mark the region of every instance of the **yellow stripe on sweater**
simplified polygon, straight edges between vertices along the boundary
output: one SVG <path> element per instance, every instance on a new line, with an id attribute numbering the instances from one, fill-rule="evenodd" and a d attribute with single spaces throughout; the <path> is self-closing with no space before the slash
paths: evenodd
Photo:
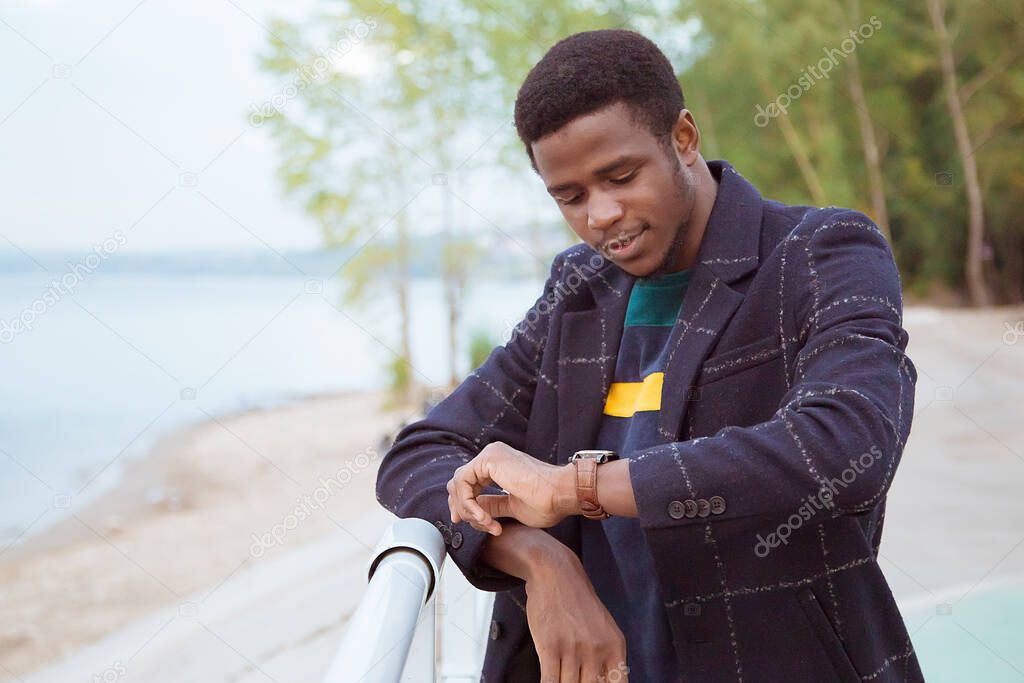
<path id="1" fill-rule="evenodd" d="M 660 411 L 661 398 L 664 372 L 655 372 L 646 376 L 642 382 L 617 382 L 611 384 L 604 409 L 603 414 L 620 417 L 631 417 L 638 411 Z"/>

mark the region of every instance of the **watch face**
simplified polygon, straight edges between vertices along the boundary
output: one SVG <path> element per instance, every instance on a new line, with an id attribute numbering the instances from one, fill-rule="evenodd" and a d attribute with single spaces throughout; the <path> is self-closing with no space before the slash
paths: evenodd
<path id="1" fill-rule="evenodd" d="M 600 464 L 617 458 L 617 454 L 615 451 L 607 450 L 581 450 L 574 453 L 571 459 L 573 460 L 582 459 L 591 459 L 595 460 Z"/>

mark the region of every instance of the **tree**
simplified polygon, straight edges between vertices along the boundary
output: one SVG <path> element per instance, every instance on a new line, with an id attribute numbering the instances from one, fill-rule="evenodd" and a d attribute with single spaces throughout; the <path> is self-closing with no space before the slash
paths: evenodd
<path id="1" fill-rule="evenodd" d="M 874 123 L 864 88 L 858 55 L 855 50 L 848 57 L 847 81 L 850 96 L 857 119 L 865 164 L 870 188 L 873 218 L 886 239 L 891 243 L 892 239 L 890 229 L 884 177 L 882 169 L 882 157 Z M 846 7 L 840 6 L 844 22 L 844 27 L 861 25 L 860 0 L 846 0 Z"/>
<path id="2" fill-rule="evenodd" d="M 267 69 L 283 75 L 309 62 L 315 54 L 309 45 L 328 44 L 347 22 L 372 14 L 378 26 L 365 40 L 379 55 L 371 80 L 337 69 L 299 94 L 298 105 L 270 118 L 283 153 L 282 174 L 286 187 L 302 196 L 332 242 L 361 243 L 401 209 L 380 199 L 389 195 L 410 196 L 425 176 L 442 176 L 443 208 L 436 220 L 446 244 L 441 262 L 452 359 L 456 358 L 462 294 L 475 257 L 450 207 L 467 154 L 477 166 L 502 166 L 513 177 L 535 182 L 524 151 L 508 123 L 517 89 L 532 66 L 554 42 L 577 31 L 613 27 L 635 28 L 652 39 L 670 56 L 701 132 L 706 155 L 728 159 L 769 197 L 792 203 L 849 206 L 869 214 L 890 239 L 908 290 L 925 294 L 936 284 L 963 289 L 973 303 L 1021 300 L 1024 295 L 1024 229 L 1017 218 L 1024 209 L 1024 59 L 1024 5 L 1008 0 L 980 4 L 963 0 L 930 0 L 920 5 L 856 0 L 753 0 L 726 4 L 705 0 L 648 3 L 607 0 L 541 5 L 500 0 L 459 0 L 443 5 L 407 0 L 380 8 L 368 0 L 352 0 L 300 26 L 276 24 Z M 390 287 L 402 289 L 404 223 L 395 218 L 388 226 L 394 238 L 362 253 L 377 260 Z M 459 145 L 485 122 L 490 134 L 481 145 Z M 345 269 L 348 279 L 358 280 L 358 260 Z M 850 31 L 858 31 L 864 39 L 849 43 Z"/>
<path id="3" fill-rule="evenodd" d="M 410 282 L 412 258 L 408 206 L 433 185 L 447 190 L 446 171 L 452 167 L 450 141 L 467 119 L 475 90 L 465 79 L 473 61 L 457 49 L 456 24 L 447 23 L 437 7 L 416 6 L 418 13 L 405 11 L 402 5 L 353 0 L 336 9 L 319 11 L 307 21 L 297 24 L 274 21 L 269 54 L 263 58 L 263 68 L 275 74 L 316 73 L 297 90 L 296 99 L 266 116 L 282 151 L 281 174 L 287 190 L 305 198 L 306 210 L 319 219 L 327 245 L 360 245 L 355 256 L 339 270 L 348 287 L 348 302 L 362 301 L 374 286 L 392 290 L 399 313 L 397 362 L 405 368 L 392 371 L 400 395 L 410 399 L 420 381 L 430 381 L 412 366 Z M 440 218 L 442 234 L 451 235 L 450 211 Z M 474 253 L 469 248 L 457 251 L 464 260 Z M 455 334 L 451 333 L 452 357 L 456 357 Z M 450 306 L 457 306 L 460 299 L 451 292 Z M 445 274 L 456 265 L 445 258 Z M 327 54 L 328 68 L 317 68 Z M 449 319 L 457 324 L 457 312 L 450 311 Z"/>
<path id="4" fill-rule="evenodd" d="M 965 267 L 967 287 L 972 303 L 979 306 L 988 305 L 991 299 L 983 272 L 984 214 L 982 195 L 974 149 L 959 86 L 953 50 L 953 40 L 946 27 L 944 3 L 940 0 L 928 0 L 928 8 L 937 39 L 937 47 L 947 105 L 955 136 L 956 144 L 964 175 L 966 196 L 968 203 L 968 235 Z"/>

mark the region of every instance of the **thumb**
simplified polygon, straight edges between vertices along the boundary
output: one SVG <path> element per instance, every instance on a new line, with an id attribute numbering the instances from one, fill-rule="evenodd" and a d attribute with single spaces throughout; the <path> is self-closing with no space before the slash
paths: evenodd
<path id="1" fill-rule="evenodd" d="M 477 502 L 492 518 L 509 517 L 514 517 L 511 507 L 509 494 L 485 494 L 477 497 Z"/>

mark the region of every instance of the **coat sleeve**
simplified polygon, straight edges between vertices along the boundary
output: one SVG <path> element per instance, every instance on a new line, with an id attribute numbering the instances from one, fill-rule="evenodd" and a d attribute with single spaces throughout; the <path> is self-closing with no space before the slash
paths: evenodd
<path id="1" fill-rule="evenodd" d="M 835 515 L 852 514 L 872 508 L 884 497 L 895 473 L 911 423 L 916 372 L 904 352 L 908 338 L 902 327 L 902 308 L 899 277 L 887 242 L 871 221 L 860 213 L 847 211 L 811 225 L 801 222 L 780 246 L 780 336 L 788 389 L 771 420 L 749 427 L 726 427 L 713 436 L 659 445 L 634 455 L 629 469 L 642 527 L 647 533 L 698 524 L 719 523 L 743 517 L 785 519 L 814 497 Z M 680 515 L 680 501 L 709 499 L 716 495 L 726 502 L 724 512 L 704 517 Z"/>
<path id="2" fill-rule="evenodd" d="M 492 351 L 486 361 L 422 419 L 403 428 L 381 463 L 377 476 L 376 497 L 383 506 L 401 518 L 414 517 L 430 521 L 442 531 L 449 554 L 470 582 L 478 588 L 491 591 L 506 590 L 522 585 L 519 579 L 482 565 L 478 559 L 488 534 L 475 530 L 466 522 L 452 524 L 447 503 L 446 485 L 458 467 L 468 462 L 485 446 L 492 442 L 501 441 L 523 451 L 532 403 L 538 379 L 552 311 L 556 302 L 556 287 L 561 275 L 564 256 L 560 254 L 554 261 L 542 294 L 514 329 L 508 342 Z"/>

